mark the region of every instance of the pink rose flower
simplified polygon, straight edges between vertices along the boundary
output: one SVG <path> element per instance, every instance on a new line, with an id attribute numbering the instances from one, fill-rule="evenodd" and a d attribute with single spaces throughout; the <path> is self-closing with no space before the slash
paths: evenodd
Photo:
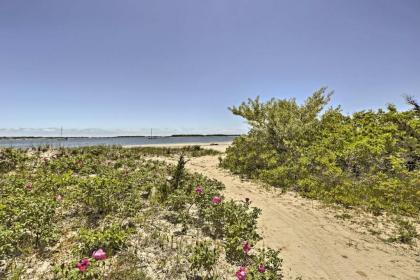
<path id="1" fill-rule="evenodd" d="M 106 252 L 101 249 L 97 249 L 99 250 L 94 251 L 92 255 L 92 259 L 93 258 L 96 260 L 105 260 L 107 257 Z"/>
<path id="2" fill-rule="evenodd" d="M 245 242 L 243 245 L 243 250 L 245 254 L 249 254 L 248 253 L 251 249 L 251 244 L 250 246 L 249 242 Z"/>
<path id="3" fill-rule="evenodd" d="M 220 204 L 222 200 L 219 196 L 216 196 L 212 198 L 212 203 L 215 204 Z"/>
<path id="4" fill-rule="evenodd" d="M 80 272 L 82 272 L 86 271 L 86 270 L 90 264 L 90 263 L 89 259 L 85 257 L 86 258 L 84 258 L 76 264 L 76 268 L 78 268 Z"/>
<path id="5" fill-rule="evenodd" d="M 195 188 L 195 192 L 198 194 L 201 194 L 203 191 L 201 187 L 202 186 L 198 186 Z"/>
<path id="6" fill-rule="evenodd" d="M 246 268 L 241 266 L 237 272 L 236 271 L 236 276 L 238 280 L 245 280 L 246 278 Z"/>
<path id="7" fill-rule="evenodd" d="M 258 268 L 258 272 L 263 273 L 265 272 L 265 268 L 264 264 L 260 264 Z"/>

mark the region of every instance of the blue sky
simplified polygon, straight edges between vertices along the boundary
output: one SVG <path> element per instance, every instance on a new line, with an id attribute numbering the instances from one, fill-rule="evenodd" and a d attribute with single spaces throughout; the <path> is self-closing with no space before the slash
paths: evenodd
<path id="1" fill-rule="evenodd" d="M 156 0 L 93 0 L 43 1 L 0 0 L 0 135 L 25 134 L 41 134 L 57 127 L 94 134 L 128 134 L 145 133 L 151 126 L 160 134 L 183 133 L 243 132 L 246 128 L 242 120 L 232 115 L 226 108 L 258 95 L 263 99 L 296 97 L 299 102 L 323 85 L 335 91 L 332 104 L 341 104 L 345 112 L 382 107 L 391 102 L 404 110 L 403 94 L 420 96 L 420 0 L 354 0 L 350 1 L 328 0 L 259 0 L 168 1 Z"/>

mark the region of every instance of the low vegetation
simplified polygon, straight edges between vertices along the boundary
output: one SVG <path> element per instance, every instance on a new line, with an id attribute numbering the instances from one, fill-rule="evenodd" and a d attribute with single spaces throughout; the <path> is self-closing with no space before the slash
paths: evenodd
<path id="1" fill-rule="evenodd" d="M 294 99 L 286 100 L 273 99 L 262 103 L 258 98 L 231 108 L 232 113 L 242 117 L 247 121 L 251 128 L 248 134 L 235 138 L 232 145 L 227 150 L 227 154 L 221 165 L 235 173 L 252 178 L 256 178 L 276 187 L 298 191 L 304 196 L 350 207 L 363 208 L 377 215 L 386 212 L 396 215 L 418 217 L 420 210 L 420 111 L 417 102 L 412 98 L 406 98 L 413 108 L 406 111 L 399 111 L 391 104 L 385 109 L 362 111 L 349 115 L 343 114 L 340 108 L 326 108 L 331 96 L 324 87 L 307 99 L 301 106 Z M 401 231 L 401 242 L 409 241 L 415 234 L 412 226 L 403 225 Z"/>
<path id="2" fill-rule="evenodd" d="M 187 173 L 184 168 L 185 156 L 195 156 L 214 152 L 193 147 L 181 150 L 171 149 L 104 147 L 84 147 L 86 148 L 36 149 L 24 150 L 0 149 L 0 278 L 9 279 L 240 279 L 282 279 L 281 262 L 278 251 L 258 246 L 258 242 L 261 238 L 256 230 L 256 224 L 260 211 L 247 201 L 226 201 L 221 193 L 224 186 L 218 182 L 199 175 Z M 150 155 L 175 154 L 182 154 L 177 166 L 172 166 L 156 161 L 146 160 Z"/>
<path id="3" fill-rule="evenodd" d="M 178 155 L 182 154 L 189 157 L 197 157 L 209 155 L 217 155 L 221 153 L 217 151 L 212 149 L 205 149 L 198 145 L 193 145 L 193 146 L 171 147 L 137 147 L 131 148 L 137 152 L 145 155 L 162 156 L 171 156 Z"/>

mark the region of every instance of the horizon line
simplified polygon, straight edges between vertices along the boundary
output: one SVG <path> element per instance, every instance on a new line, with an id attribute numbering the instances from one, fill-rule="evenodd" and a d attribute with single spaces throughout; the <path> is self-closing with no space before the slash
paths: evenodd
<path id="1" fill-rule="evenodd" d="M 129 137 L 154 138 L 177 137 L 201 137 L 234 136 L 240 136 L 244 134 L 231 134 L 217 133 L 213 133 L 211 134 L 181 134 L 159 135 L 152 136 L 142 135 L 125 135 L 103 136 L 0 136 L 0 139 L 24 139 L 29 138 L 27 139 L 38 138 L 54 139 L 77 138 L 118 138 Z"/>

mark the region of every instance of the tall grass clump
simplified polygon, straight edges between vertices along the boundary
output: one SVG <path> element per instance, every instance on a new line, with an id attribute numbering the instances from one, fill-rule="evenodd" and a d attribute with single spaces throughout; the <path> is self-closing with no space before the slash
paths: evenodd
<path id="1" fill-rule="evenodd" d="M 412 98 L 406 98 L 413 108 L 406 111 L 398 111 L 394 105 L 388 105 L 386 109 L 360 111 L 349 115 L 343 114 L 341 108 L 326 107 L 330 100 L 332 93 L 326 93 L 326 88 L 321 88 L 300 105 L 294 99 L 286 100 L 273 99 L 262 103 L 259 98 L 251 99 L 237 107 L 230 108 L 232 113 L 245 119 L 250 126 L 249 134 L 235 138 L 232 146 L 227 149 L 227 156 L 220 164 L 235 173 L 252 178 L 257 178 L 274 186 L 298 191 L 305 196 L 343 205 L 348 207 L 359 206 L 378 214 L 385 210 L 391 213 L 416 216 L 420 210 L 420 115 L 417 102 Z"/>

